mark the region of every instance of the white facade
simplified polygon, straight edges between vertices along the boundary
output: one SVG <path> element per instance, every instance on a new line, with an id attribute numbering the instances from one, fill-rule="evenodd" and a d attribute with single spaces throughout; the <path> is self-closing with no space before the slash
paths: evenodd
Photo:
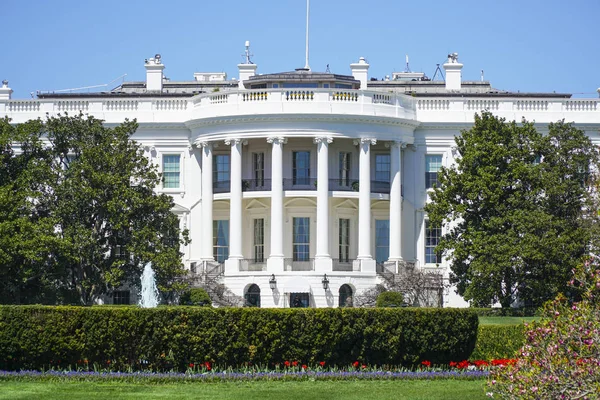
<path id="1" fill-rule="evenodd" d="M 342 285 L 348 285 L 355 296 L 379 283 L 382 270 L 393 273 L 409 265 L 448 273 L 446 260 L 437 263 L 431 253 L 435 230 L 426 230 L 427 217 L 422 209 L 428 200 L 427 182 L 435 177 L 435 168 L 452 164 L 454 137 L 472 126 L 475 113 L 485 109 L 509 120 L 534 120 L 540 129 L 557 120 L 571 121 L 599 143 L 600 109 L 599 99 L 570 99 L 570 95 L 497 93 L 488 84 L 461 82 L 461 67 L 455 55 L 450 55 L 446 67 L 447 82 L 367 81 L 368 65 L 363 59 L 350 66 L 354 76 L 345 77 L 349 83 L 335 81 L 339 76 L 303 72 L 257 76 L 255 64 L 239 64 L 240 79 L 229 81 L 222 75 L 197 73 L 187 92 L 163 80 L 160 56 L 146 61 L 147 81 L 137 93 L 124 85 L 119 93 L 75 95 L 44 95 L 34 100 L 13 100 L 6 81 L 0 89 L 0 117 L 9 116 L 14 123 L 61 113 L 84 112 L 113 125 L 135 117 L 140 125 L 134 137 L 164 174 L 164 184 L 155 190 L 172 195 L 183 227 L 190 230 L 191 244 L 183 248 L 183 263 L 199 275 L 216 268 L 216 262 L 223 262 L 222 273 L 214 278 L 242 298 L 254 283 L 259 287 L 261 307 L 289 307 L 296 296 L 314 307 L 338 307 Z M 443 294 L 443 306 L 466 306 L 465 302 L 452 289 Z M 325 274 L 329 284 L 324 290 Z"/>

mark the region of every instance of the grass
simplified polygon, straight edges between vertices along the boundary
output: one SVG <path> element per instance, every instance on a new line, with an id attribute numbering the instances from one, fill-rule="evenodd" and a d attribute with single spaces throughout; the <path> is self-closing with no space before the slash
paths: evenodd
<path id="1" fill-rule="evenodd" d="M 140 384 L 113 382 L 58 382 L 36 381 L 0 381 L 0 399 L 29 399 L 33 398 L 54 399 L 142 399 L 146 400 L 167 398 L 172 399 L 229 399 L 262 400 L 290 398 L 307 400 L 334 399 L 352 400 L 357 399 L 462 399 L 485 399 L 485 380 L 464 381 L 452 380 L 418 381 L 410 380 L 398 380 L 394 381 L 331 381 L 218 383 Z"/>
<path id="2" fill-rule="evenodd" d="M 521 324 L 525 322 L 531 322 L 535 320 L 540 320 L 540 317 L 515 317 L 503 316 L 499 317 L 495 316 L 479 316 L 479 325 L 517 325 Z"/>

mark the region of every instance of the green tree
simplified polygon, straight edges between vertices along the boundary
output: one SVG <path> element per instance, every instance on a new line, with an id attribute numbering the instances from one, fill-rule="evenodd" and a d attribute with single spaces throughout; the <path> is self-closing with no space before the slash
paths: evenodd
<path id="1" fill-rule="evenodd" d="M 401 307 L 404 303 L 404 297 L 401 292 L 390 291 L 386 291 L 379 294 L 376 301 L 376 307 Z"/>
<path id="2" fill-rule="evenodd" d="M 588 188 L 591 182 L 587 167 L 598 165 L 598 152 L 584 133 L 563 122 L 550 124 L 548 134 L 542 134 L 529 122 L 507 122 L 485 111 L 481 116 L 476 115 L 474 126 L 455 139 L 459 157 L 451 168 L 442 168 L 439 174 L 439 184 L 431 194 L 431 203 L 424 207 L 432 223 L 445 224 L 446 230 L 438 247 L 451 262 L 451 282 L 457 284 L 458 293 L 479 305 L 488 305 L 497 301 L 504 307 L 509 307 L 517 298 L 537 306 L 565 291 L 570 271 L 579 263 L 594 235 L 595 214 L 585 212 L 592 209 L 592 200 Z"/>
<path id="3" fill-rule="evenodd" d="M 32 248 L 16 239 L 6 245 L 13 254 L 19 246 L 25 247 L 20 265 L 34 265 L 33 270 L 51 271 L 52 279 L 49 286 L 62 302 L 77 302 L 81 304 L 92 304 L 101 296 L 125 284 L 137 285 L 144 265 L 152 261 L 160 290 L 180 289 L 179 277 L 183 274 L 180 245 L 187 242 L 187 232 L 180 232 L 178 218 L 170 211 L 174 204 L 170 196 L 155 193 L 154 189 L 161 181 L 156 167 L 145 157 L 141 148 L 131 137 L 137 128 L 137 124 L 128 120 L 114 128 L 106 128 L 100 120 L 91 117 L 59 115 L 44 122 L 38 121 L 10 126 L 7 120 L 2 122 L 2 132 L 7 131 L 6 142 L 19 142 L 25 139 L 16 134 L 22 131 L 35 146 L 35 153 L 28 158 L 35 160 L 20 168 L 23 179 L 30 179 L 34 196 L 26 192 L 27 185 L 19 182 L 13 184 L 26 193 L 18 195 L 30 208 L 18 214 L 7 215 L 5 223 L 14 225 L 17 217 L 36 225 L 37 214 L 45 216 L 47 224 L 32 228 L 30 240 Z M 26 147 L 22 147 L 20 152 L 3 152 L 10 164 L 19 163 L 24 164 L 27 157 Z M 7 263 L 0 259 L 2 271 L 11 276 Z M 10 183 L 2 181 L 2 190 L 10 192 Z M 34 250 L 38 245 L 49 254 Z M 52 245 L 44 246 L 40 238 L 44 239 Z M 44 146 L 39 144 L 41 139 L 49 144 Z"/>

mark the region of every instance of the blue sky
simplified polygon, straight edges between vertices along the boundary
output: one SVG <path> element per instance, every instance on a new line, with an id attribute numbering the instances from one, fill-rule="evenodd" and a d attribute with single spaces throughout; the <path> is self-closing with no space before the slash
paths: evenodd
<path id="1" fill-rule="evenodd" d="M 30 98 L 30 92 L 105 84 L 126 73 L 128 81 L 145 80 L 143 60 L 159 52 L 166 66 L 165 74 L 173 80 L 191 80 L 194 72 L 227 72 L 229 78 L 236 76 L 245 41 L 249 39 L 259 73 L 281 72 L 304 66 L 306 0 L 194 1 L 114 0 L 78 1 L 68 0 L 2 0 L 0 79 L 8 79 L 14 92 L 13 98 Z M 370 64 L 369 76 L 380 78 L 405 68 L 405 55 L 409 54 L 411 70 L 424 72 L 432 78 L 437 63 L 444 63 L 448 52 L 458 52 L 460 61 L 464 63 L 463 80 L 479 80 L 481 69 L 495 88 L 523 92 L 567 92 L 579 97 L 597 97 L 596 89 L 600 86 L 600 41 L 598 37 L 598 19 L 600 15 L 600 0 L 445 0 L 404 1 L 400 0 L 311 0 L 310 65 L 314 71 L 324 71 L 328 63 L 333 73 L 350 74 L 349 64 L 364 55 Z"/>

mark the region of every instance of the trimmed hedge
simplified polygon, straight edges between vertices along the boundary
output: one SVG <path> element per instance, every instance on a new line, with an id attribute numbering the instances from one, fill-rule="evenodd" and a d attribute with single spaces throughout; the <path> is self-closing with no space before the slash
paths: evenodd
<path id="1" fill-rule="evenodd" d="M 404 304 L 404 298 L 402 293 L 398 292 L 386 291 L 388 292 L 383 292 L 378 295 L 376 302 L 376 307 L 402 307 Z"/>
<path id="2" fill-rule="evenodd" d="M 526 328 L 523 323 L 518 325 L 480 325 L 478 329 L 478 335 L 476 345 L 471 357 L 472 360 L 487 360 L 511 358 L 515 358 L 519 349 L 525 344 L 525 336 Z"/>
<path id="3" fill-rule="evenodd" d="M 91 307 L 0 306 L 0 369 L 14 370 L 47 368 L 52 365 L 73 366 L 85 362 L 117 369 L 185 370 L 190 363 L 212 362 L 220 365 L 239 366 L 248 363 L 270 365 L 288 360 L 297 360 L 307 364 L 325 360 L 329 365 L 347 365 L 357 360 L 373 365 L 414 365 L 425 359 L 439 365 L 468 358 L 475 346 L 478 322 L 477 314 L 466 309 L 373 309 L 349 308 L 327 309 L 266 309 L 244 308 L 164 307 L 149 310 L 133 307 Z"/>

